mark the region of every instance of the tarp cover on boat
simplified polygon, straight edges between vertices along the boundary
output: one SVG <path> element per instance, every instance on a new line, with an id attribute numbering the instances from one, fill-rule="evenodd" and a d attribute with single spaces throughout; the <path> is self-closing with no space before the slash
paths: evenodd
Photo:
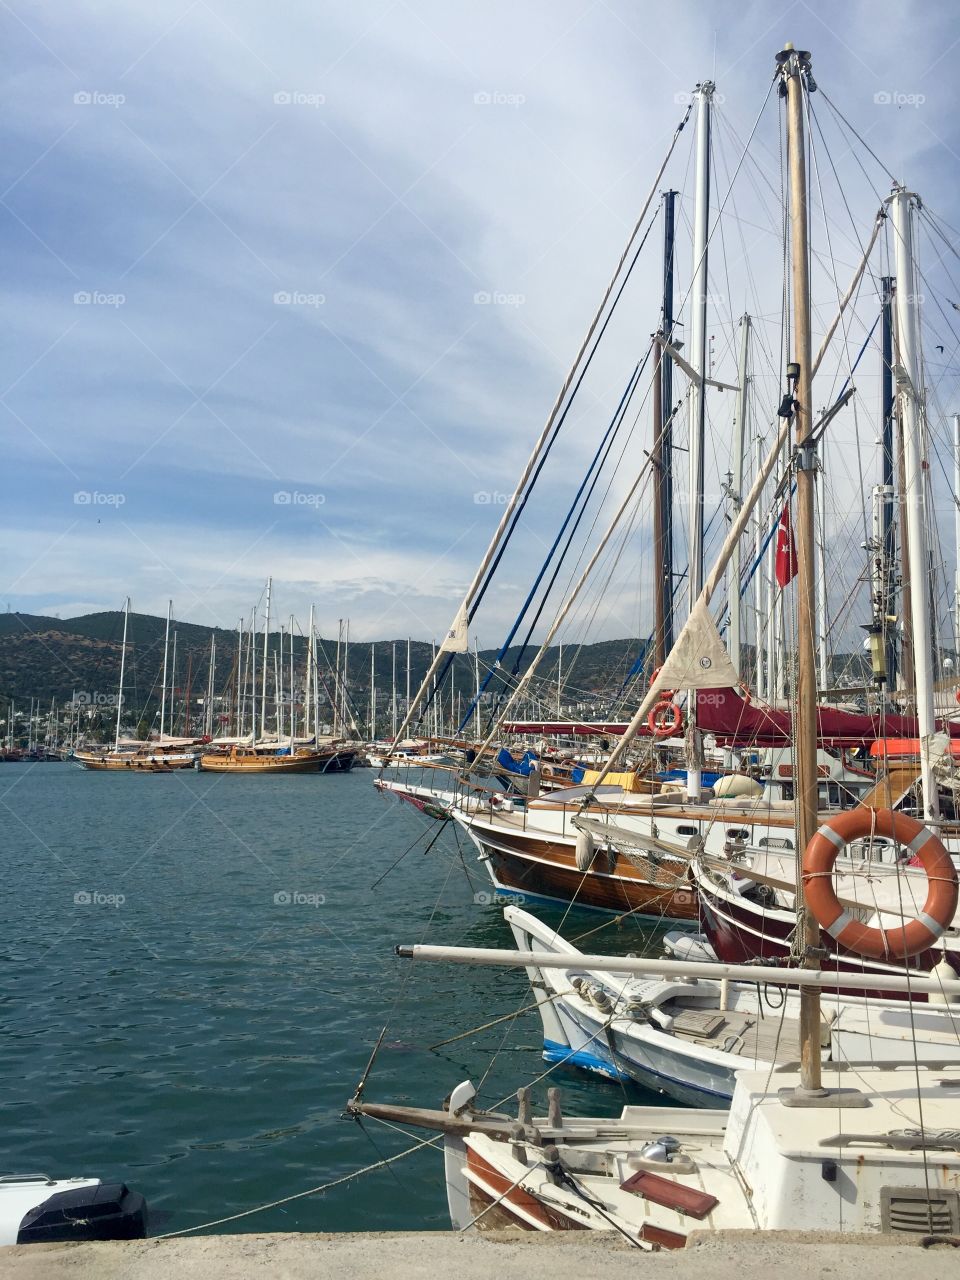
<path id="1" fill-rule="evenodd" d="M 519 761 L 514 758 L 506 747 L 501 747 L 497 757 L 497 765 L 507 772 L 523 776 L 529 776 L 532 766 L 538 759 L 537 753 L 528 750 Z"/>
<path id="2" fill-rule="evenodd" d="M 697 725 L 703 732 L 712 734 L 724 745 L 790 746 L 792 719 L 790 712 L 748 702 L 733 688 L 700 691 L 697 696 Z M 817 720 L 818 740 L 836 746 L 861 746 L 886 737 L 914 738 L 919 735 L 916 718 L 892 714 L 879 716 L 848 712 L 820 705 Z M 938 721 L 938 728 L 944 728 L 953 737 L 960 737 L 960 722 L 951 721 L 944 725 Z"/>

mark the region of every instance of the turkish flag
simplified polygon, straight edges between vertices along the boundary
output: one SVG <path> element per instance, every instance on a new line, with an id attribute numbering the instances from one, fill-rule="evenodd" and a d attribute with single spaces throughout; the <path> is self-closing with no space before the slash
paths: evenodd
<path id="1" fill-rule="evenodd" d="M 798 569 L 797 552 L 791 522 L 789 504 L 786 504 L 783 509 L 777 531 L 775 563 L 775 574 L 778 585 L 783 588 L 797 575 Z"/>

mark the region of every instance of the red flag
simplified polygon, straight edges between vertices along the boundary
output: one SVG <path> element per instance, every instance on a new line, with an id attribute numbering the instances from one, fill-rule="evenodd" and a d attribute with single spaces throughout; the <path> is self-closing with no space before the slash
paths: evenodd
<path id="1" fill-rule="evenodd" d="M 798 569 L 797 552 L 791 522 L 789 504 L 786 504 L 783 509 L 777 531 L 775 566 L 775 574 L 778 585 L 783 589 L 797 575 Z"/>

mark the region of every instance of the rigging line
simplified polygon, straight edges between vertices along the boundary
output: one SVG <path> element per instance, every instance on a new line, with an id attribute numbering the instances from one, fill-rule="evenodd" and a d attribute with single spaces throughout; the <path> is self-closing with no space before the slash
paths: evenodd
<path id="1" fill-rule="evenodd" d="M 645 200 L 639 216 L 579 349 L 551 409 L 546 423 L 526 464 L 501 521 L 464 597 L 464 606 L 470 604 L 489 566 L 502 535 L 510 524 L 512 514 L 518 505 L 517 493 L 525 491 L 536 461 L 556 421 L 557 415 L 585 352 L 589 346 L 635 240 L 646 216 L 681 133 L 692 111 L 691 102 L 673 134 L 669 147 Z M 440 664 L 435 658 L 417 694 L 415 704 L 418 704 Z M 397 730 L 396 741 L 402 736 L 413 717 L 412 709 L 408 705 L 404 720 Z"/>
<path id="2" fill-rule="evenodd" d="M 516 506 L 501 545 L 489 566 L 485 578 L 468 610 L 468 620 L 472 621 L 494 577 L 509 543 L 518 525 L 529 498 L 563 425 L 629 281 L 641 253 L 659 214 L 659 209 L 654 215 L 636 250 L 572 391 L 520 501 Z M 418 727 L 441 688 L 444 680 L 451 667 L 454 655 L 450 654 L 443 664 L 435 681 L 434 688 L 417 721 Z M 611 281 L 608 297 L 615 281 Z"/>
<path id="3" fill-rule="evenodd" d="M 708 230 L 703 256 L 707 254 L 722 215 L 731 196 L 737 178 L 744 163 L 746 156 L 767 105 L 774 85 L 780 75 L 778 67 L 772 79 L 740 156 L 726 192 L 715 214 L 713 230 Z M 700 262 L 694 265 L 691 281 L 676 310 L 678 315 L 689 298 Z"/>
<path id="4" fill-rule="evenodd" d="M 458 733 L 462 733 L 501 664 L 540 586 L 568 526 L 592 477 L 595 484 L 623 421 L 627 406 L 643 369 L 639 364 L 635 366 L 615 412 L 602 438 L 552 544 L 549 548 L 538 573 L 488 673 L 472 699 L 458 727 Z M 592 484 L 571 532 L 572 539 L 593 490 Z M 515 675 L 526 647 L 525 641 L 511 674 Z M 557 573 L 566 551 L 566 547 L 558 562 Z"/>
<path id="5" fill-rule="evenodd" d="M 425 831 L 420 833 L 414 841 L 369 887 L 371 890 L 377 887 L 416 846 L 429 831 L 429 827 Z M 440 823 L 439 827 L 423 850 L 424 855 L 428 853 L 443 832 L 446 826 L 452 819 L 447 817 Z"/>
<path id="6" fill-rule="evenodd" d="M 368 1172 L 372 1172 L 391 1164 L 427 1146 L 435 1146 L 444 1139 L 442 1134 L 419 1142 L 395 1155 L 358 1169 L 331 1181 L 285 1197 L 221 1218 L 152 1237 L 153 1240 L 171 1239 L 199 1231 L 207 1231 L 212 1228 L 250 1216 L 313 1195 L 320 1194 L 350 1181 Z"/>
<path id="7" fill-rule="evenodd" d="M 847 359 L 848 371 L 845 386 L 853 379 L 849 356 L 849 336 L 845 309 L 836 275 L 836 264 L 820 173 L 819 154 L 814 144 L 814 134 L 811 124 L 810 95 L 808 87 L 801 81 L 802 98 L 805 110 L 811 163 L 815 176 L 823 215 L 824 229 L 831 265 L 831 273 L 834 282 L 843 337 L 843 352 Z M 857 406 L 854 402 L 853 408 L 855 440 L 860 492 L 865 492 Z M 827 527 L 822 512 L 824 491 L 826 484 L 824 457 L 827 443 L 825 439 L 821 451 L 820 468 L 821 484 L 815 487 L 820 493 L 822 527 L 824 535 Z M 861 504 L 864 543 L 870 541 L 865 503 Z M 821 545 L 820 571 L 822 575 L 826 574 L 825 545 Z M 822 631 L 826 632 L 828 621 L 827 617 L 820 619 Z M 871 251 L 876 238 L 875 234 L 871 239 Z M 863 260 L 869 261 L 869 254 L 865 254 Z M 828 594 L 824 587 L 824 600 Z M 858 281 L 863 280 L 860 274 Z"/>
<path id="8" fill-rule="evenodd" d="M 561 570 L 564 561 L 569 552 L 573 539 L 586 512 L 602 470 L 606 463 L 612 450 L 615 438 L 619 431 L 619 426 L 616 432 L 611 436 L 603 458 L 596 470 L 575 522 L 571 530 L 534 617 L 529 626 L 518 655 L 514 662 L 511 675 L 517 675 L 524 655 L 529 645 L 534 630 L 538 623 Z M 643 374 L 652 348 L 648 348 L 642 364 L 635 373 L 634 392 Z M 629 403 L 628 399 L 621 416 L 621 426 Z"/>
<path id="9" fill-rule="evenodd" d="M 819 91 L 830 108 L 849 130 L 876 162 L 894 185 L 899 185 L 898 180 L 880 159 L 865 140 L 840 111 L 821 87 Z"/>
<path id="10" fill-rule="evenodd" d="M 773 523 L 766 534 L 759 553 L 751 566 L 741 587 L 740 594 L 743 596 L 750 581 L 761 563 L 764 556 L 776 531 L 779 517 L 777 523 Z M 838 400 L 842 397 L 848 386 L 853 373 L 856 369 L 864 353 L 881 318 L 878 314 L 853 364 L 851 371 L 842 388 Z M 791 495 L 795 488 L 795 480 L 790 487 Z"/>

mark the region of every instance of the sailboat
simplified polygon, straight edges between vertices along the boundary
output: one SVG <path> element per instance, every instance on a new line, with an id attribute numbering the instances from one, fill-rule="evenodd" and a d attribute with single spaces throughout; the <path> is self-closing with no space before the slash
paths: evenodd
<path id="1" fill-rule="evenodd" d="M 115 771 L 141 773 L 168 773 L 195 766 L 198 756 L 197 740 L 190 738 L 174 738 L 164 733 L 166 716 L 168 648 L 172 613 L 172 601 L 168 608 L 165 636 L 159 740 L 152 742 L 121 738 L 121 721 L 124 708 L 124 683 L 130 608 L 130 600 L 128 596 L 125 603 L 114 745 L 112 749 L 93 750 L 76 748 L 72 756 L 84 769 L 95 771 Z"/>
<path id="2" fill-rule="evenodd" d="M 901 1062 L 823 1062 L 821 990 L 837 986 L 837 975 L 820 968 L 822 930 L 841 940 L 854 952 L 906 960 L 937 943 L 953 920 L 958 904 L 958 872 L 940 837 L 932 755 L 932 686 L 922 668 L 930 648 L 918 647 L 917 693 L 925 821 L 866 807 L 821 824 L 817 802 L 817 678 L 815 630 L 813 414 L 806 155 L 809 95 L 815 91 L 810 54 L 789 44 L 776 54 L 776 80 L 786 113 L 793 316 L 788 417 L 797 445 L 797 678 L 794 741 L 795 825 L 803 862 L 796 898 L 797 966 L 741 966 L 597 956 L 577 957 L 582 969 L 608 975 L 764 983 L 798 988 L 796 1060 L 737 1072 L 729 1111 L 626 1106 L 617 1117 L 564 1117 L 557 1090 L 550 1090 L 548 1112 L 534 1117 L 528 1089 L 520 1089 L 518 1114 L 481 1110 L 469 1080 L 454 1088 L 443 1110 L 430 1112 L 365 1102 L 362 1096 L 368 1070 L 350 1107 L 356 1116 L 417 1123 L 443 1132 L 445 1177 L 451 1220 L 461 1230 L 509 1225 L 537 1231 L 612 1230 L 642 1250 L 683 1248 L 693 1227 L 699 1230 L 893 1232 L 926 1237 L 955 1236 L 960 1228 L 960 1134 L 955 1127 L 960 1084 L 955 1067 L 923 1064 L 913 1043 L 924 1036 L 928 1015 L 910 1005 L 911 1037 Z M 928 881 L 928 896 L 917 919 L 871 922 L 854 918 L 838 899 L 831 875 L 840 849 L 874 826 L 918 854 Z M 564 949 L 504 951 L 416 946 L 397 948 L 402 957 L 477 965 L 570 969 Z M 958 1001 L 960 981 L 906 970 L 898 974 L 858 973 L 859 986 Z M 892 200 L 899 263 L 909 256 L 915 196 L 897 186 Z M 917 295 L 902 295 L 904 368 L 915 394 L 921 383 L 910 363 Z M 703 585 L 673 653 L 695 634 L 717 582 L 719 563 Z M 919 423 L 908 410 L 904 443 L 919 486 Z M 926 580 L 926 560 L 921 537 L 911 536 L 911 574 Z M 611 1026 L 608 1017 L 595 1032 L 599 1040 Z"/>

